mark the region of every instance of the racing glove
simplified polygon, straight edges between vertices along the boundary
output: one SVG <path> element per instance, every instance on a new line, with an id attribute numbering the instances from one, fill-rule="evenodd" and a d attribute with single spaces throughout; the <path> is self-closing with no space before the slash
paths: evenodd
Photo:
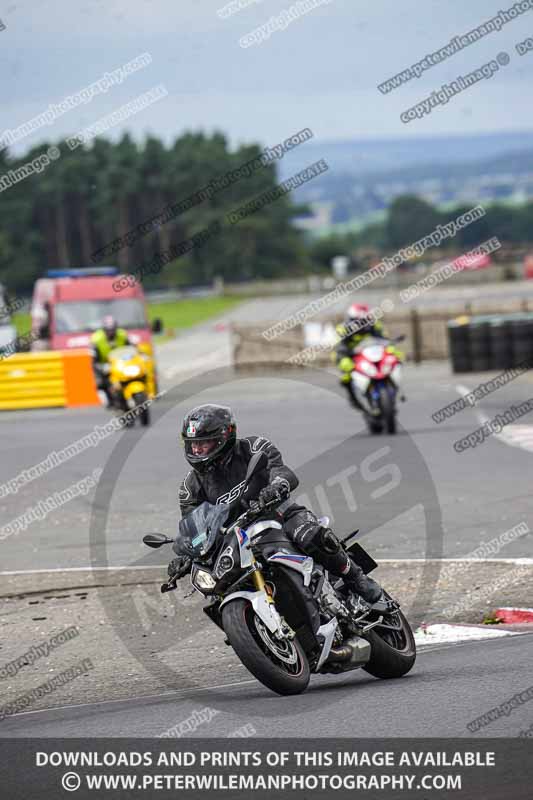
<path id="1" fill-rule="evenodd" d="M 272 483 L 260 490 L 258 501 L 261 508 L 263 508 L 268 504 L 275 501 L 280 502 L 290 496 L 290 485 L 287 479 L 280 477 L 276 477 L 272 482 Z"/>
<path id="2" fill-rule="evenodd" d="M 190 572 L 192 564 L 191 559 L 187 556 L 178 556 L 169 563 L 167 572 L 170 578 L 180 578 Z"/>

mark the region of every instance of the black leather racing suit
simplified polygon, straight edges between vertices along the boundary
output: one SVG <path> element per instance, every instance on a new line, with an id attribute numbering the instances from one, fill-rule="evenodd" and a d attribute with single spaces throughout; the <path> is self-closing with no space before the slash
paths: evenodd
<path id="1" fill-rule="evenodd" d="M 229 521 L 234 521 L 245 509 L 240 500 L 250 501 L 257 498 L 261 489 L 273 482 L 276 478 L 286 480 L 292 492 L 300 483 L 294 472 L 284 464 L 279 450 L 266 438 L 259 436 L 251 436 L 238 440 L 230 452 L 202 475 L 192 469 L 181 484 L 178 495 L 182 516 L 187 515 L 204 501 L 214 504 L 226 503 L 231 506 Z M 292 503 L 288 500 L 281 507 L 284 530 L 298 548 L 321 564 L 334 575 L 342 577 L 366 600 L 373 603 L 381 593 L 381 586 L 365 575 L 359 566 L 348 556 L 331 530 L 322 526 L 314 514 L 303 506 Z M 246 469 L 249 461 L 259 451 L 264 452 L 268 459 L 267 466 L 261 471 L 254 473 L 244 494 Z"/>

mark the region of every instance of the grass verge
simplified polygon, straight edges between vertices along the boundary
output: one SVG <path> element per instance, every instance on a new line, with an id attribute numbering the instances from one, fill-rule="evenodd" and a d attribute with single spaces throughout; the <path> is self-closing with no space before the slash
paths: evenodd
<path id="1" fill-rule="evenodd" d="M 166 303 L 148 304 L 148 314 L 150 321 L 159 318 L 163 321 L 164 333 L 160 339 L 168 338 L 178 331 L 208 320 L 224 313 L 242 302 L 242 298 L 229 296 L 221 297 L 207 297 L 189 298 Z"/>

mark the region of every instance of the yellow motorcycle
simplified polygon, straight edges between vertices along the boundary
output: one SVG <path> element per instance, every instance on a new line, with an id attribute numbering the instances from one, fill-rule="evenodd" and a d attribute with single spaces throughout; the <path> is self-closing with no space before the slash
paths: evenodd
<path id="1" fill-rule="evenodd" d="M 109 385 L 114 407 L 122 413 L 138 408 L 138 415 L 133 416 L 127 424 L 131 426 L 135 424 L 135 417 L 139 417 L 142 426 L 147 426 L 150 422 L 150 402 L 156 394 L 155 389 L 154 362 L 149 347 L 140 343 L 137 347 L 129 345 L 113 349 L 109 355 Z"/>

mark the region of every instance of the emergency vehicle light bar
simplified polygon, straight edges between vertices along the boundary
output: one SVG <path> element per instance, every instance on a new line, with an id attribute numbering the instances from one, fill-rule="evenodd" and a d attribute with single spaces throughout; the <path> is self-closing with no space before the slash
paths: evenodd
<path id="1" fill-rule="evenodd" d="M 45 275 L 48 278 L 62 278 L 67 277 L 76 278 L 80 278 L 96 276 L 113 276 L 119 274 L 119 271 L 117 267 L 105 266 L 100 267 L 81 268 L 69 269 L 56 269 L 48 270 Z"/>

